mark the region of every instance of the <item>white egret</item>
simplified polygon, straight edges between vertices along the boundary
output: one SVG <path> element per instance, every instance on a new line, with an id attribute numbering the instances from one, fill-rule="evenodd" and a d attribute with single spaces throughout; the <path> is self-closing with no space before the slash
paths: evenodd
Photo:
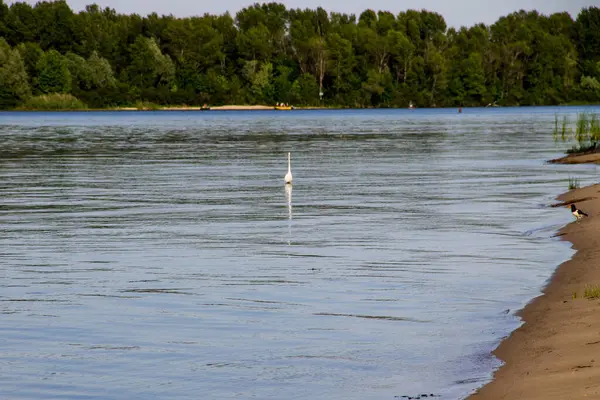
<path id="1" fill-rule="evenodd" d="M 291 184 L 292 182 L 291 162 L 291 154 L 292 153 L 288 152 L 288 171 L 284 178 L 286 184 Z"/>

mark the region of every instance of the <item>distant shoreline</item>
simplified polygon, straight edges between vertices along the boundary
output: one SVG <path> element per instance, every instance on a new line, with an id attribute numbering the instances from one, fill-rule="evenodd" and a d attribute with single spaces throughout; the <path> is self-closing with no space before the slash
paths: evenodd
<path id="1" fill-rule="evenodd" d="M 174 106 L 142 107 L 119 107 L 97 108 L 63 109 L 22 109 L 0 110 L 0 112 L 97 112 L 104 111 L 108 112 L 113 111 L 125 111 L 129 112 L 134 111 L 260 111 L 267 110 L 288 111 L 286 110 L 277 110 L 276 106 L 256 105 L 225 105 L 221 106 L 209 106 L 205 107 L 197 106 Z M 329 107 L 294 107 L 291 109 L 334 109 Z"/>
<path id="2" fill-rule="evenodd" d="M 0 112 L 107 112 L 122 111 L 126 112 L 141 111 L 266 111 L 270 110 L 277 111 L 310 110 L 424 110 L 458 110 L 459 108 L 463 110 L 489 108 L 491 109 L 521 107 L 579 107 L 600 106 L 600 104 L 588 103 L 590 104 L 563 104 L 551 106 L 522 106 L 518 105 L 486 107 L 487 106 L 475 106 L 469 107 L 465 106 L 431 107 L 416 107 L 411 109 L 408 107 L 354 107 L 332 106 L 294 106 L 290 109 L 277 109 L 276 106 L 262 105 L 232 105 L 210 106 L 203 107 L 199 106 L 183 106 L 185 105 L 173 106 L 139 107 L 132 106 L 126 107 L 90 108 L 66 109 L 12 109 L 0 110 Z M 557 160 L 553 160 L 550 162 L 562 162 Z M 566 159 L 571 156 L 567 156 Z"/>

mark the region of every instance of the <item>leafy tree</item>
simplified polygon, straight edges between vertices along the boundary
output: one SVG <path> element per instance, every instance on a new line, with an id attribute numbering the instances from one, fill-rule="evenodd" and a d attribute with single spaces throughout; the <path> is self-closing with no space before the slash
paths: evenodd
<path id="1" fill-rule="evenodd" d="M 4 0 L 0 0 L 0 37 L 7 37 L 9 32 L 5 22 L 9 14 L 9 7 L 5 4 Z"/>
<path id="2" fill-rule="evenodd" d="M 226 103 L 229 97 L 230 83 L 226 77 L 215 70 L 210 70 L 206 75 L 205 84 L 206 92 L 212 100 L 212 104 L 222 104 Z"/>
<path id="3" fill-rule="evenodd" d="M 270 34 L 267 28 L 264 25 L 260 24 L 247 29 L 249 30 L 239 32 L 236 43 L 241 56 L 245 59 L 262 61 L 270 59 L 273 52 L 273 47 L 270 38 Z"/>
<path id="4" fill-rule="evenodd" d="M 297 80 L 295 80 L 292 86 L 292 102 L 297 104 L 304 105 L 314 105 L 318 104 L 318 92 L 319 88 L 315 78 L 313 75 L 306 73 L 300 76 Z"/>
<path id="5" fill-rule="evenodd" d="M 124 105 L 141 99 L 163 104 L 177 102 L 191 104 L 236 102 L 269 104 L 280 101 L 303 105 L 327 104 L 357 107 L 407 106 L 410 101 L 420 106 L 486 105 L 492 103 L 507 105 L 561 104 L 577 100 L 600 102 L 600 8 L 584 7 L 575 20 L 566 12 L 544 15 L 534 11 L 518 11 L 502 17 L 491 25 L 477 24 L 470 27 L 448 28 L 442 15 L 425 10 L 406 10 L 395 15 L 386 11 L 365 10 L 359 14 L 329 13 L 322 8 L 288 9 L 280 2 L 256 3 L 235 13 L 184 18 L 153 14 L 147 16 L 119 14 L 113 9 L 91 5 L 75 14 L 64 0 L 29 3 L 0 1 L 0 37 L 4 37 L 4 84 L 0 88 L 0 107 L 9 107 L 21 101 L 32 90 L 34 94 L 71 91 L 91 106 Z"/>
<path id="6" fill-rule="evenodd" d="M 600 60 L 600 8 L 596 7 L 589 7 L 582 9 L 577 18 L 574 25 L 574 35 L 575 41 L 584 73 L 595 73 L 596 62 Z"/>
<path id="7" fill-rule="evenodd" d="M 108 61 L 104 58 L 99 56 L 95 50 L 87 60 L 87 63 L 90 75 L 89 87 L 98 89 L 111 88 L 117 84 L 111 67 Z"/>
<path id="8" fill-rule="evenodd" d="M 600 84 L 596 78 L 594 77 L 583 76 L 581 79 L 581 85 L 584 89 L 592 91 L 599 91 L 600 89 Z"/>
<path id="9" fill-rule="evenodd" d="M 72 79 L 66 59 L 56 50 L 50 50 L 43 54 L 37 63 L 36 67 L 37 71 L 37 86 L 39 91 L 43 93 L 68 93 L 71 91 Z"/>
<path id="10" fill-rule="evenodd" d="M 216 66 L 223 67 L 225 61 L 226 55 L 224 47 L 224 38 L 222 34 L 212 26 L 212 21 L 208 18 L 193 18 L 181 20 L 171 20 L 164 32 L 165 43 L 165 47 L 168 53 L 180 66 L 197 71 L 206 71 L 211 68 Z"/>
<path id="11" fill-rule="evenodd" d="M 467 59 L 462 63 L 464 73 L 463 80 L 463 84 L 466 91 L 466 95 L 471 105 L 477 105 L 482 103 L 482 99 L 486 91 L 485 84 L 485 79 L 483 67 L 483 57 L 478 53 L 471 53 Z"/>
<path id="12" fill-rule="evenodd" d="M 277 58 L 285 54 L 287 45 L 285 36 L 288 17 L 288 12 L 283 4 L 271 2 L 260 4 L 257 3 L 249 7 L 243 9 L 236 14 L 236 22 L 241 35 L 240 40 L 246 40 L 245 42 L 250 48 L 254 47 L 247 41 L 258 37 L 262 38 L 262 48 L 256 53 L 252 59 L 266 60 L 269 58 Z M 239 50 L 244 50 L 244 48 L 239 48 Z"/>
<path id="13" fill-rule="evenodd" d="M 430 86 L 424 89 L 429 92 L 428 104 L 436 106 L 438 99 L 440 99 L 440 93 L 445 90 L 447 83 L 446 79 L 447 73 L 447 62 L 440 51 L 431 44 L 429 49 L 427 51 L 427 61 L 426 66 L 429 73 L 425 75 L 430 77 L 429 82 Z"/>
<path id="14" fill-rule="evenodd" d="M 80 13 L 73 18 L 73 32 L 75 40 L 73 48 L 74 52 L 86 58 L 90 56 L 95 51 L 102 57 L 106 58 L 109 62 L 114 59 L 115 55 L 119 51 L 120 39 L 118 35 L 118 17 L 114 9 L 106 8 L 102 9 L 96 4 L 86 6 L 85 11 Z"/>
<path id="15" fill-rule="evenodd" d="M 30 86 L 34 86 L 34 79 L 37 75 L 37 63 L 44 53 L 43 51 L 37 43 L 26 42 L 24 43 L 20 43 L 16 48 L 19 52 L 24 63 L 27 74 L 29 78 Z"/>
<path id="16" fill-rule="evenodd" d="M 94 51 L 87 60 L 80 56 L 70 52 L 66 54 L 65 58 L 67 63 L 68 68 L 72 78 L 72 85 L 84 91 L 115 87 L 116 82 L 111 67 L 107 60 L 101 57 Z"/>
<path id="17" fill-rule="evenodd" d="M 169 56 L 162 53 L 155 40 L 142 36 L 138 36 L 131 47 L 131 62 L 127 69 L 127 76 L 131 84 L 139 88 L 150 87 L 156 87 L 160 85 L 170 86 L 173 82 L 175 71 L 175 67 Z"/>
<path id="18" fill-rule="evenodd" d="M 0 89 L 0 105 L 7 107 L 11 107 L 15 105 L 17 101 L 24 100 L 31 95 L 31 90 L 25 66 L 20 54 L 16 49 L 11 49 L 4 38 L 0 38 Z"/>
<path id="19" fill-rule="evenodd" d="M 337 33 L 332 33 L 328 38 L 327 46 L 328 50 L 328 70 L 333 80 L 331 89 L 335 95 L 336 101 L 339 105 L 348 101 L 342 99 L 352 91 L 352 84 L 353 70 L 356 64 L 356 61 L 351 41 L 343 38 Z"/>
<path id="20" fill-rule="evenodd" d="M 404 33 L 397 31 L 388 31 L 388 38 L 390 49 L 390 63 L 396 79 L 396 83 L 406 83 L 407 75 L 408 72 L 411 67 L 411 63 L 415 53 L 415 47 L 408 39 Z"/>
<path id="21" fill-rule="evenodd" d="M 277 69 L 277 76 L 273 79 L 274 93 L 274 98 L 276 102 L 290 103 L 291 101 L 292 82 L 290 81 L 290 77 L 292 73 L 292 68 L 285 66 L 279 66 Z"/>
<path id="22" fill-rule="evenodd" d="M 42 1 L 37 4 L 35 8 L 37 27 L 40 46 L 44 50 L 51 49 L 55 49 L 62 53 L 72 50 L 73 44 L 74 14 L 67 4 L 65 0 L 56 0 L 54 1 Z"/>
<path id="23" fill-rule="evenodd" d="M 390 98 L 389 93 L 386 93 L 386 89 L 391 88 L 392 78 L 388 70 L 381 72 L 377 69 L 372 69 L 368 71 L 368 78 L 362 85 L 365 95 L 365 105 L 376 105 L 382 103 L 386 106 Z"/>
<path id="24" fill-rule="evenodd" d="M 319 92 L 322 93 L 323 91 L 323 82 L 327 69 L 328 51 L 325 39 L 322 37 L 318 36 L 311 38 L 309 43 L 311 59 L 314 66 L 315 75 L 317 76 L 319 85 Z"/>
<path id="25" fill-rule="evenodd" d="M 17 2 L 12 4 L 5 18 L 5 24 L 7 32 L 6 41 L 13 46 L 23 42 L 35 42 L 38 35 L 38 30 L 39 30 L 36 16 L 33 7 L 27 3 L 21 2 Z"/>
<path id="26" fill-rule="evenodd" d="M 316 35 L 316 28 L 314 24 L 315 16 L 314 12 L 308 9 L 306 10 L 292 10 L 290 13 L 290 39 L 293 58 L 298 65 L 301 72 L 306 74 L 309 70 L 310 66 L 310 54 L 311 50 L 309 42 L 311 38 Z"/>
<path id="27" fill-rule="evenodd" d="M 261 65 L 257 60 L 247 61 L 244 70 L 244 74 L 251 85 L 249 90 L 254 101 L 263 102 L 270 104 L 274 103 L 274 87 L 272 82 L 273 74 L 273 67 L 271 63 L 265 63 Z"/>
<path id="28" fill-rule="evenodd" d="M 76 54 L 70 52 L 65 55 L 66 62 L 70 73 L 73 87 L 77 87 L 83 90 L 87 90 L 91 89 L 91 72 L 86 60 L 82 57 Z"/>

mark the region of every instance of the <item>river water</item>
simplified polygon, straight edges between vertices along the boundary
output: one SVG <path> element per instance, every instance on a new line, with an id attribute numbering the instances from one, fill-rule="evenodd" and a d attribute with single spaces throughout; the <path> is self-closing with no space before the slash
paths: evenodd
<path id="1" fill-rule="evenodd" d="M 559 156 L 567 145 L 554 143 L 551 136 L 555 113 L 574 115 L 580 108 L 464 109 L 461 115 L 454 109 L 341 111 L 0 113 L 0 398 L 7 399 L 361 399 L 391 399 L 430 393 L 441 399 L 461 399 L 488 380 L 499 363 L 489 352 L 521 322 L 513 314 L 537 294 L 558 264 L 572 256 L 569 244 L 552 237 L 558 228 L 573 219 L 567 209 L 547 207 L 574 176 L 584 185 L 597 181 L 597 166 L 546 165 L 545 160 Z M 288 151 L 292 153 L 293 186 L 284 187 Z"/>

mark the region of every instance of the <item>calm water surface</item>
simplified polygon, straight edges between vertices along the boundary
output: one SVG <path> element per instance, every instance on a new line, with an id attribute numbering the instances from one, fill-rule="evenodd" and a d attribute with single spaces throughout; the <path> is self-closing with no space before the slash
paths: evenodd
<path id="1" fill-rule="evenodd" d="M 551 135 L 555 112 L 575 114 L 579 108 L 497 109 L 407 110 L 255 112 L 0 113 L 0 399 L 231 399 L 385 399 L 431 392 L 443 399 L 461 399 L 486 381 L 498 363 L 489 353 L 519 322 L 513 313 L 536 295 L 556 266 L 571 255 L 569 245 L 552 237 L 556 229 L 572 219 L 568 210 L 547 207 L 567 186 L 568 176 L 578 177 L 584 185 L 597 181 L 597 166 L 545 166 L 544 161 L 560 154 L 564 145 L 554 145 Z M 294 187 L 283 187 L 288 151 L 292 152 Z"/>

